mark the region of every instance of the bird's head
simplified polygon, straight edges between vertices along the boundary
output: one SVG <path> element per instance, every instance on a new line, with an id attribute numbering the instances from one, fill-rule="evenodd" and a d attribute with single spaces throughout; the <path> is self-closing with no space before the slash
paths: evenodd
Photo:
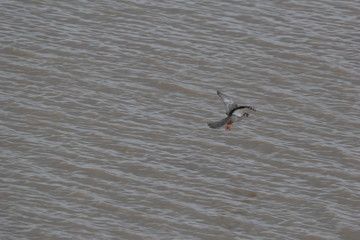
<path id="1" fill-rule="evenodd" d="M 247 118 L 250 117 L 250 114 L 245 112 L 243 115 L 243 117 Z"/>

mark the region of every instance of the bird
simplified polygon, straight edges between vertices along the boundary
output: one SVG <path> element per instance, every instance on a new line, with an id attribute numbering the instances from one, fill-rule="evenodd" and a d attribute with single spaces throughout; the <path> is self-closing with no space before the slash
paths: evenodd
<path id="1" fill-rule="evenodd" d="M 250 106 L 240 106 L 235 103 L 232 99 L 225 94 L 219 91 L 217 91 L 217 95 L 220 97 L 223 102 L 225 106 L 226 112 L 227 117 L 221 120 L 215 122 L 209 123 L 208 122 L 208 126 L 211 128 L 219 128 L 225 125 L 226 123 L 226 130 L 230 131 L 232 130 L 232 126 L 231 125 L 235 122 L 242 120 L 243 118 L 247 118 L 251 115 L 247 112 L 242 112 L 247 109 L 247 110 L 256 111 L 256 109 Z"/>

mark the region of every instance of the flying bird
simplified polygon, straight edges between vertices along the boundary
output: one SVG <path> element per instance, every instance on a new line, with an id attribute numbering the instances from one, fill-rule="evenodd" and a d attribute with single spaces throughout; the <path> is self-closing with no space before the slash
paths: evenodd
<path id="1" fill-rule="evenodd" d="M 227 117 L 221 120 L 215 122 L 209 123 L 208 122 L 208 126 L 211 128 L 219 128 L 225 125 L 226 123 L 226 130 L 231 131 L 232 127 L 231 125 L 235 122 L 239 121 L 250 116 L 249 112 L 244 112 L 244 110 L 247 110 L 256 111 L 255 108 L 248 106 L 239 106 L 231 99 L 226 95 L 222 93 L 219 91 L 217 91 L 217 95 L 221 98 L 225 106 L 226 112 Z"/>

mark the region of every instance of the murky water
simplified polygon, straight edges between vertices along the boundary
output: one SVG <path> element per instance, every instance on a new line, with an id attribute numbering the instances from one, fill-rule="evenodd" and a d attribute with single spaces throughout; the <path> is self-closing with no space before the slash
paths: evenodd
<path id="1" fill-rule="evenodd" d="M 360 235 L 360 138 L 360 73 L 359 4 L 355 1 L 130 1 L 12 1 L 1 1 L 0 32 L 1 105 L 0 109 L 1 189 L 1 239 L 239 239 L 256 239 L 358 240 Z M 258 111 L 249 118 L 233 125 L 233 131 L 209 129 L 206 123 L 224 118 L 224 108 L 215 91 L 220 89 L 239 103 L 255 107 Z"/>

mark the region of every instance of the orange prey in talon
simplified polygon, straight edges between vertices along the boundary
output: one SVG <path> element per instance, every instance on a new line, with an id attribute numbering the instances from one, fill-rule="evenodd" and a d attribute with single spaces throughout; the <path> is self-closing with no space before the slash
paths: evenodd
<path id="1" fill-rule="evenodd" d="M 217 95 L 220 97 L 223 102 L 225 106 L 227 116 L 225 118 L 215 122 L 209 123 L 208 122 L 208 126 L 211 128 L 219 128 L 225 125 L 226 125 L 226 130 L 231 131 L 232 129 L 232 124 L 243 119 L 243 118 L 247 118 L 251 115 L 243 110 L 247 110 L 256 111 L 253 107 L 247 106 L 241 106 L 237 105 L 234 101 L 224 94 L 219 91 L 217 91 Z"/>
<path id="2" fill-rule="evenodd" d="M 232 124 L 235 122 L 232 120 L 231 120 L 227 123 L 226 128 L 226 130 L 231 131 L 232 130 L 231 125 Z"/>

